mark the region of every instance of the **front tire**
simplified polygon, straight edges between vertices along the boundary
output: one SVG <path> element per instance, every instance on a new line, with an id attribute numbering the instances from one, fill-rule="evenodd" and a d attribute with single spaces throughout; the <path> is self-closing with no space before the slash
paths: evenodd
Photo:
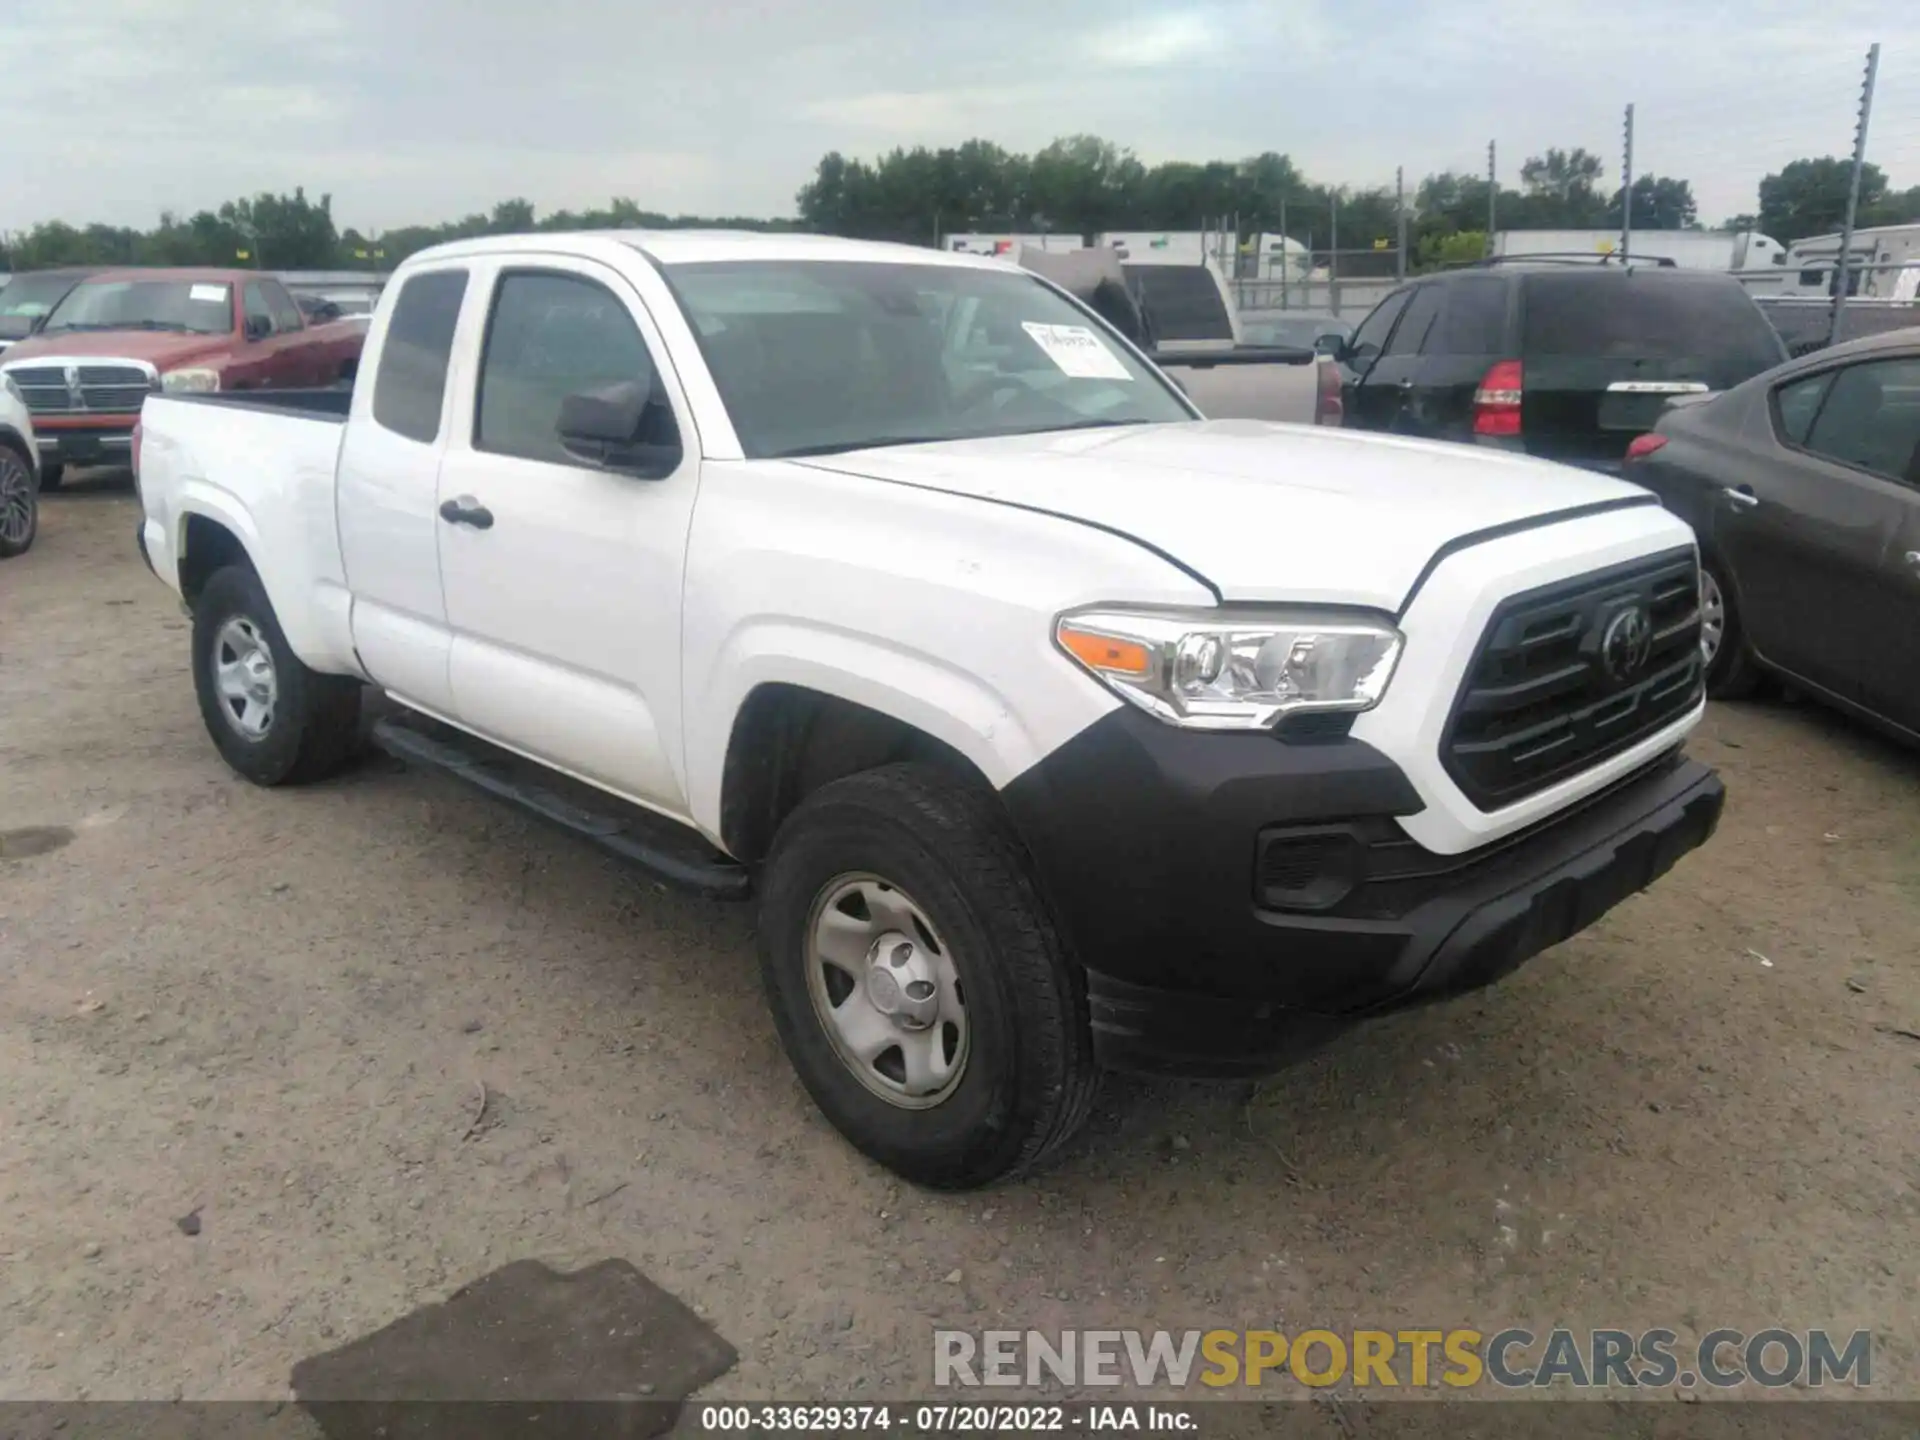
<path id="1" fill-rule="evenodd" d="M 22 554 L 31 547 L 37 534 L 38 512 L 38 497 L 33 475 L 28 465 L 18 454 L 0 445 L 0 558 L 8 558 Z"/>
<path id="2" fill-rule="evenodd" d="M 1703 559 L 1701 570 L 1702 651 L 1706 664 L 1705 687 L 1710 699 L 1733 701 L 1750 697 L 1759 686 L 1761 674 L 1747 642 L 1727 574 L 1717 561 Z"/>
<path id="3" fill-rule="evenodd" d="M 206 729 L 229 766 L 251 782 L 266 787 L 315 781 L 337 772 L 350 758 L 357 738 L 361 685 L 354 679 L 313 672 L 290 650 L 258 575 L 247 565 L 229 565 L 211 576 L 194 604 L 192 650 L 195 685 Z"/>
<path id="4" fill-rule="evenodd" d="M 979 1187 L 1038 1167 L 1073 1136 L 1091 1109 L 1097 1078 L 1083 977 L 1068 956 L 1035 883 L 1024 853 L 991 796 L 922 764 L 896 764 L 838 780 L 807 796 L 782 826 L 762 875 L 759 928 L 763 980 L 781 1040 L 804 1086 L 829 1120 L 861 1152 L 916 1184 L 949 1191 Z"/>

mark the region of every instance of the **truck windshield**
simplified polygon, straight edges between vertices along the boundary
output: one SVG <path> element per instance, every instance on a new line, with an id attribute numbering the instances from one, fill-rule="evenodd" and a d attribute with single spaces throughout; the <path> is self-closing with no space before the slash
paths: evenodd
<path id="1" fill-rule="evenodd" d="M 230 287 L 226 282 L 133 279 L 83 282 L 53 309 L 42 330 L 43 335 L 89 330 L 144 329 L 225 335 L 233 329 Z"/>
<path id="2" fill-rule="evenodd" d="M 669 265 L 666 274 L 693 328 L 746 455 L 761 458 L 831 453 L 870 447 L 1115 425 L 1179 422 L 1194 417 L 1170 386 L 1086 313 L 1032 276 L 955 266 L 818 261 L 743 261 Z"/>
<path id="3" fill-rule="evenodd" d="M 0 289 L 0 339 L 17 340 L 27 337 L 36 321 L 47 315 L 76 282 L 71 275 L 41 276 L 24 275 L 15 277 Z"/>

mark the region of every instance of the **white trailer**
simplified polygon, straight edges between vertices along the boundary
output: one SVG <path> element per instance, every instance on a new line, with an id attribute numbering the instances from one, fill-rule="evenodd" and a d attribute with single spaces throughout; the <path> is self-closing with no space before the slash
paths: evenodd
<path id="1" fill-rule="evenodd" d="M 1855 229 L 1848 255 L 1849 268 L 1858 268 L 1858 276 L 1848 286 L 1852 298 L 1912 302 L 1920 297 L 1920 223 Z M 1790 248 L 1784 265 L 1790 283 L 1786 293 L 1798 295 L 1830 295 L 1842 237 L 1836 233 L 1802 239 Z"/>
<path id="2" fill-rule="evenodd" d="M 1728 271 L 1762 270 L 1783 264 L 1787 249 L 1771 237 L 1750 230 L 1736 233 L 1680 230 L 1634 230 L 1630 237 L 1630 257 L 1643 260 L 1670 259 L 1681 268 Z M 1612 255 L 1620 252 L 1622 234 L 1616 230 L 1548 230 L 1502 231 L 1495 233 L 1493 253 L 1498 256 L 1559 255 Z"/>
<path id="3" fill-rule="evenodd" d="M 942 236 L 942 248 L 950 252 L 991 256 L 1017 261 L 1020 251 L 1024 248 L 1063 252 L 1081 248 L 1083 238 L 1077 234 L 951 233 Z"/>

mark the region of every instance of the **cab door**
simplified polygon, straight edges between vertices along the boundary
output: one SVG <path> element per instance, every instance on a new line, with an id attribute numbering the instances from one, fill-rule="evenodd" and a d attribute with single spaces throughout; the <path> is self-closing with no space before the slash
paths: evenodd
<path id="1" fill-rule="evenodd" d="M 1348 428 L 1385 430 L 1398 403 L 1397 390 L 1369 388 L 1372 374 L 1382 358 L 1395 325 L 1411 299 L 1411 291 L 1404 289 L 1391 292 L 1367 315 L 1344 348 L 1339 359 L 1342 374 L 1343 424 Z"/>
<path id="2" fill-rule="evenodd" d="M 1432 434 L 1423 406 L 1418 403 L 1425 341 L 1442 307 L 1443 291 L 1437 283 L 1413 287 L 1407 304 L 1389 336 L 1380 359 L 1369 370 L 1360 387 L 1360 403 L 1367 415 L 1366 428 L 1385 432 L 1418 435 Z"/>
<path id="3" fill-rule="evenodd" d="M 354 643 L 371 678 L 409 706 L 449 719 L 454 709 L 449 676 L 450 638 L 440 576 L 438 482 L 450 421 L 450 387 L 459 370 L 456 347 L 471 281 L 464 263 L 414 270 L 401 285 L 382 333 L 374 338 L 365 358 L 371 382 L 357 386 L 338 464 L 336 506 Z"/>
<path id="4" fill-rule="evenodd" d="M 556 256 L 525 265 L 501 265 L 478 277 L 487 309 L 476 374 L 465 377 L 439 480 L 439 562 L 450 634 L 450 676 L 455 719 L 481 735 L 680 819 L 686 815 L 680 720 L 682 578 L 699 472 L 697 446 L 682 392 L 646 303 L 625 275 L 594 261 Z M 607 468 L 569 452 L 558 431 L 559 409 L 568 396 L 635 382 L 652 396 L 638 438 L 669 458 L 644 474 Z"/>

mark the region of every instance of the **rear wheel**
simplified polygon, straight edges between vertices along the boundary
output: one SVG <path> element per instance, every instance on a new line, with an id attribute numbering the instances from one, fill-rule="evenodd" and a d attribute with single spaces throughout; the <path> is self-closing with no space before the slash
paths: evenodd
<path id="1" fill-rule="evenodd" d="M 763 873 L 759 933 L 764 983 L 783 1044 L 801 1080 L 826 1117 L 862 1152 L 915 1183 L 946 1190 L 978 1187 L 1034 1168 L 1073 1136 L 1089 1111 L 1097 1078 L 1083 980 L 1066 954 L 1028 870 L 1027 860 L 991 797 L 930 767 L 901 763 L 835 781 L 806 798 L 782 826 Z"/>
<path id="2" fill-rule="evenodd" d="M 1738 700 L 1752 695 L 1762 677 L 1748 647 L 1733 598 L 1733 593 L 1717 561 L 1702 561 L 1700 598 L 1702 655 L 1706 668 L 1706 687 L 1709 697 L 1722 700 Z"/>
<path id="3" fill-rule="evenodd" d="M 63 465 L 51 464 L 41 467 L 39 489 L 41 493 L 52 493 L 60 488 L 65 478 Z"/>
<path id="4" fill-rule="evenodd" d="M 37 493 L 33 475 L 25 460 L 11 449 L 0 445 L 0 558 L 16 556 L 30 548 L 37 533 Z"/>
<path id="5" fill-rule="evenodd" d="M 288 645 L 259 578 L 248 565 L 230 565 L 212 575 L 194 603 L 193 666 L 196 690 L 207 730 L 229 766 L 258 785 L 271 786 L 320 780 L 342 768 L 357 740 L 361 685 L 351 678 L 319 674 L 301 662 Z"/>

